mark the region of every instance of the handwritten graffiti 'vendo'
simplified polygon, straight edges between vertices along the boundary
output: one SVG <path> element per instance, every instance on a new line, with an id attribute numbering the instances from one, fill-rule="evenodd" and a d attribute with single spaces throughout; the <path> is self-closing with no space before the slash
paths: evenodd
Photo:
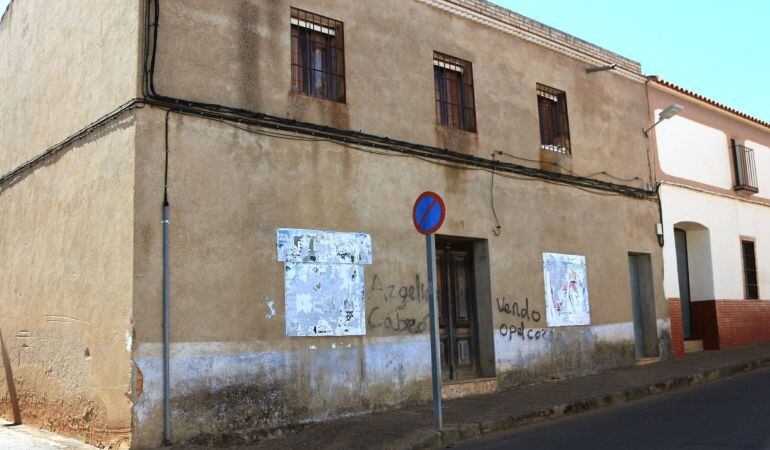
<path id="1" fill-rule="evenodd" d="M 278 261 L 285 261 L 285 292 L 286 336 L 324 336 L 366 335 L 365 309 L 364 264 L 371 264 L 371 240 L 369 235 L 358 233 L 347 233 L 310 230 L 277 229 Z"/>
<path id="2" fill-rule="evenodd" d="M 516 335 L 523 340 L 539 340 L 549 335 L 549 331 L 543 328 L 537 329 L 529 328 L 525 328 L 524 319 L 537 323 L 541 321 L 542 314 L 533 308 L 530 311 L 529 299 L 525 298 L 523 306 L 520 306 L 518 302 L 509 303 L 504 296 L 502 299 L 497 298 L 497 306 L 500 313 L 509 314 L 516 318 L 520 318 L 518 327 L 515 323 L 504 323 L 500 325 L 499 330 L 500 335 L 504 337 L 507 336 L 510 342 Z"/>

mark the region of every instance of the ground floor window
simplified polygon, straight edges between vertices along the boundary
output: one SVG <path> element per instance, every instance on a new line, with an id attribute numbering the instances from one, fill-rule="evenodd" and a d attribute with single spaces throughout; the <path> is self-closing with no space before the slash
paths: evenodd
<path id="1" fill-rule="evenodd" d="M 755 243 L 753 239 L 741 238 L 741 244 L 744 279 L 744 293 L 746 299 L 759 299 L 757 270 L 755 254 Z"/>

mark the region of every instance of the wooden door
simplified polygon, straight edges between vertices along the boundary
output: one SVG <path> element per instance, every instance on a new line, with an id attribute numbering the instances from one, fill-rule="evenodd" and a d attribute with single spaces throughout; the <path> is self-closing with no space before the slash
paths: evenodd
<path id="1" fill-rule="evenodd" d="M 437 295 L 439 302 L 439 313 L 442 371 L 443 378 L 452 380 L 479 377 L 479 365 L 476 312 L 472 247 L 471 243 L 441 238 L 436 239 L 437 276 Z"/>
<path id="2" fill-rule="evenodd" d="M 677 259 L 677 266 L 682 314 L 684 340 L 688 340 L 692 339 L 691 307 L 689 266 L 687 244 L 687 236 L 685 231 L 675 227 L 675 243 Z"/>

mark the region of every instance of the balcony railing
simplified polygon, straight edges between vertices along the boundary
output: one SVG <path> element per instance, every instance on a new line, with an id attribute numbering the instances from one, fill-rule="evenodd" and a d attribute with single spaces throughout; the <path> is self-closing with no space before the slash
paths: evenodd
<path id="1" fill-rule="evenodd" d="M 733 159 L 735 174 L 735 181 L 734 190 L 743 190 L 753 192 L 758 192 L 758 188 L 756 168 L 753 149 L 739 144 L 733 144 Z"/>

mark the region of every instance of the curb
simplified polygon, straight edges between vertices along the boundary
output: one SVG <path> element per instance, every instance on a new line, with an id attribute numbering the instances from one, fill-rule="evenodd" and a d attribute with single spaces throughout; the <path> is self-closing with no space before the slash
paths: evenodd
<path id="1" fill-rule="evenodd" d="M 671 378 L 649 384 L 631 387 L 624 390 L 603 395 L 574 400 L 560 405 L 553 406 L 536 411 L 487 421 L 467 423 L 445 427 L 444 431 L 427 434 L 402 450 L 422 450 L 450 446 L 488 434 L 503 431 L 560 417 L 569 416 L 610 406 L 616 406 L 662 393 L 689 387 L 770 366 L 770 356 L 738 364 L 706 370 L 690 375 Z"/>

